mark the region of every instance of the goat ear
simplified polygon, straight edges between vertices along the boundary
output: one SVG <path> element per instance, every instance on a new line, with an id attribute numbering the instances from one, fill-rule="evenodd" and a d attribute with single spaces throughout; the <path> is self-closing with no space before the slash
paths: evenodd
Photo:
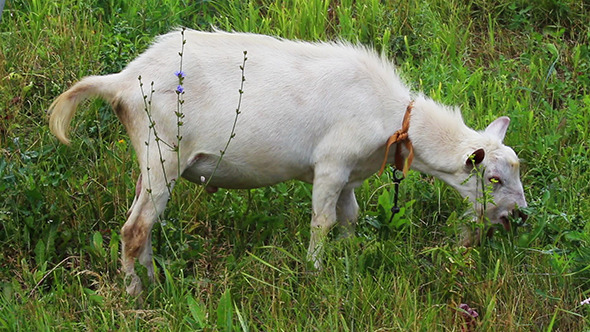
<path id="1" fill-rule="evenodd" d="M 510 118 L 503 116 L 504 117 L 500 117 L 492 122 L 484 131 L 494 137 L 498 138 L 501 142 L 504 139 L 508 126 L 510 122 Z"/>
<path id="2" fill-rule="evenodd" d="M 472 167 L 478 165 L 482 162 L 485 157 L 485 151 L 481 148 L 473 152 L 467 159 L 465 163 L 466 167 Z"/>

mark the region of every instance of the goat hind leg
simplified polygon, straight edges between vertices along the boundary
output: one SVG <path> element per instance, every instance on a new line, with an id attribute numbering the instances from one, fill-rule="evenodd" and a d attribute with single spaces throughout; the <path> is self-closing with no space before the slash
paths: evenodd
<path id="1" fill-rule="evenodd" d="M 136 183 L 136 187 L 134 199 L 131 205 L 131 206 L 127 212 L 126 215 L 128 217 L 130 216 L 136 204 L 140 194 L 142 190 L 142 175 L 140 174 L 138 178 Z"/>
<path id="2" fill-rule="evenodd" d="M 168 199 L 169 195 L 166 189 L 155 192 L 153 189 L 149 194 L 147 190 L 143 190 L 138 197 L 135 205 L 121 231 L 122 243 L 122 267 L 125 274 L 126 288 L 128 294 L 135 296 L 139 295 L 142 289 L 141 282 L 135 271 L 135 260 L 139 259 L 140 263 L 147 268 L 148 277 L 153 280 L 154 274 L 153 264 L 151 259 L 152 255 L 151 240 L 151 230 L 159 215 L 164 209 Z"/>
<path id="3" fill-rule="evenodd" d="M 153 257 L 152 236 L 152 232 L 149 232 L 148 237 L 144 246 L 138 258 L 139 262 L 146 268 L 149 281 L 153 283 L 155 279 L 154 270 Z"/>

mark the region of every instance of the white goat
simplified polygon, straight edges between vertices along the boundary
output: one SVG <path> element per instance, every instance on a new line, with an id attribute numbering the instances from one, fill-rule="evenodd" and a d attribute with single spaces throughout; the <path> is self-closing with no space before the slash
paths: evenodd
<path id="1" fill-rule="evenodd" d="M 484 211 L 477 199 L 482 193 L 472 173 L 473 162 L 485 169 L 485 180 L 492 182 L 494 204 L 485 210 L 486 217 L 493 223 L 506 223 L 508 215 L 517 207 L 527 207 L 519 175 L 519 161 L 513 150 L 502 143 L 509 123 L 508 117 L 499 117 L 482 132 L 474 131 L 465 125 L 458 110 L 447 108 L 420 94 L 413 95 L 400 79 L 392 63 L 364 47 L 341 43 L 312 43 L 283 40 L 256 34 L 215 32 L 211 33 L 187 30 L 184 54 L 184 123 L 181 127 L 180 156 L 160 143 L 164 168 L 138 84 L 138 75 L 147 84 L 154 82 L 151 100 L 151 116 L 160 139 L 167 142 L 176 142 L 177 128 L 176 112 L 178 79 L 175 75 L 178 65 L 181 33 L 173 32 L 159 37 L 153 45 L 118 74 L 86 77 L 56 99 L 51 106 L 50 129 L 66 145 L 69 125 L 78 104 L 86 98 L 97 96 L 108 100 L 126 129 L 134 147 L 141 170 L 134 201 L 122 230 L 122 265 L 127 278 L 127 292 L 139 295 L 141 283 L 133 268 L 136 257 L 147 268 L 149 277 L 153 278 L 151 235 L 152 226 L 164 209 L 169 196 L 166 180 L 173 185 L 178 175 L 199 184 L 203 177 L 210 180 L 210 188 L 252 188 L 271 185 L 293 178 L 313 184 L 311 230 L 308 258 L 319 267 L 322 243 L 329 230 L 338 222 L 352 234 L 359 210 L 353 190 L 379 169 L 384 157 L 386 140 L 401 126 L 406 107 L 414 101 L 408 134 L 415 150 L 414 169 L 440 178 L 471 200 L 480 216 Z M 232 128 L 241 85 L 240 72 L 244 51 L 248 52 L 245 87 L 235 134 L 215 173 L 213 173 Z M 387 162 L 394 162 L 395 155 L 390 153 Z"/>

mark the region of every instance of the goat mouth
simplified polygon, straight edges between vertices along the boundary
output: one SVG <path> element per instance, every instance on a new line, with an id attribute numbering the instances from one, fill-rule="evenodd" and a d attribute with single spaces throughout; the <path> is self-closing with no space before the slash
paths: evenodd
<path id="1" fill-rule="evenodd" d="M 523 212 L 519 210 L 514 210 L 510 216 L 506 216 L 500 217 L 500 219 L 499 220 L 503 227 L 506 231 L 510 231 L 512 227 L 512 223 L 514 223 L 516 227 L 524 225 L 524 224 L 528 218 L 528 215 Z"/>
<path id="2" fill-rule="evenodd" d="M 514 217 L 516 218 L 520 218 L 522 223 L 524 224 L 527 220 L 528 219 L 528 215 L 524 212 L 520 210 L 518 210 L 514 213 Z"/>
<path id="3" fill-rule="evenodd" d="M 510 231 L 511 227 L 511 224 L 509 218 L 506 216 L 504 216 L 500 218 L 500 222 L 505 230 L 508 231 Z"/>

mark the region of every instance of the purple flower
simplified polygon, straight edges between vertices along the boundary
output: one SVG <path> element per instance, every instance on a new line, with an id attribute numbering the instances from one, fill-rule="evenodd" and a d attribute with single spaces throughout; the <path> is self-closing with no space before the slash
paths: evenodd
<path id="1" fill-rule="evenodd" d="M 588 298 L 584 300 L 579 304 L 584 305 L 590 305 L 590 298 Z"/>
<path id="2" fill-rule="evenodd" d="M 467 318 L 477 318 L 479 315 L 475 310 L 469 307 L 470 306 L 462 302 L 462 304 L 458 307 L 466 312 L 462 312 L 463 315 Z"/>
<path id="3" fill-rule="evenodd" d="M 183 89 L 182 85 L 178 85 L 176 89 L 176 91 L 179 95 L 180 94 L 184 92 L 184 87 Z"/>
<path id="4" fill-rule="evenodd" d="M 185 73 L 182 71 L 175 71 L 174 74 L 176 77 L 183 78 L 185 77 Z"/>

